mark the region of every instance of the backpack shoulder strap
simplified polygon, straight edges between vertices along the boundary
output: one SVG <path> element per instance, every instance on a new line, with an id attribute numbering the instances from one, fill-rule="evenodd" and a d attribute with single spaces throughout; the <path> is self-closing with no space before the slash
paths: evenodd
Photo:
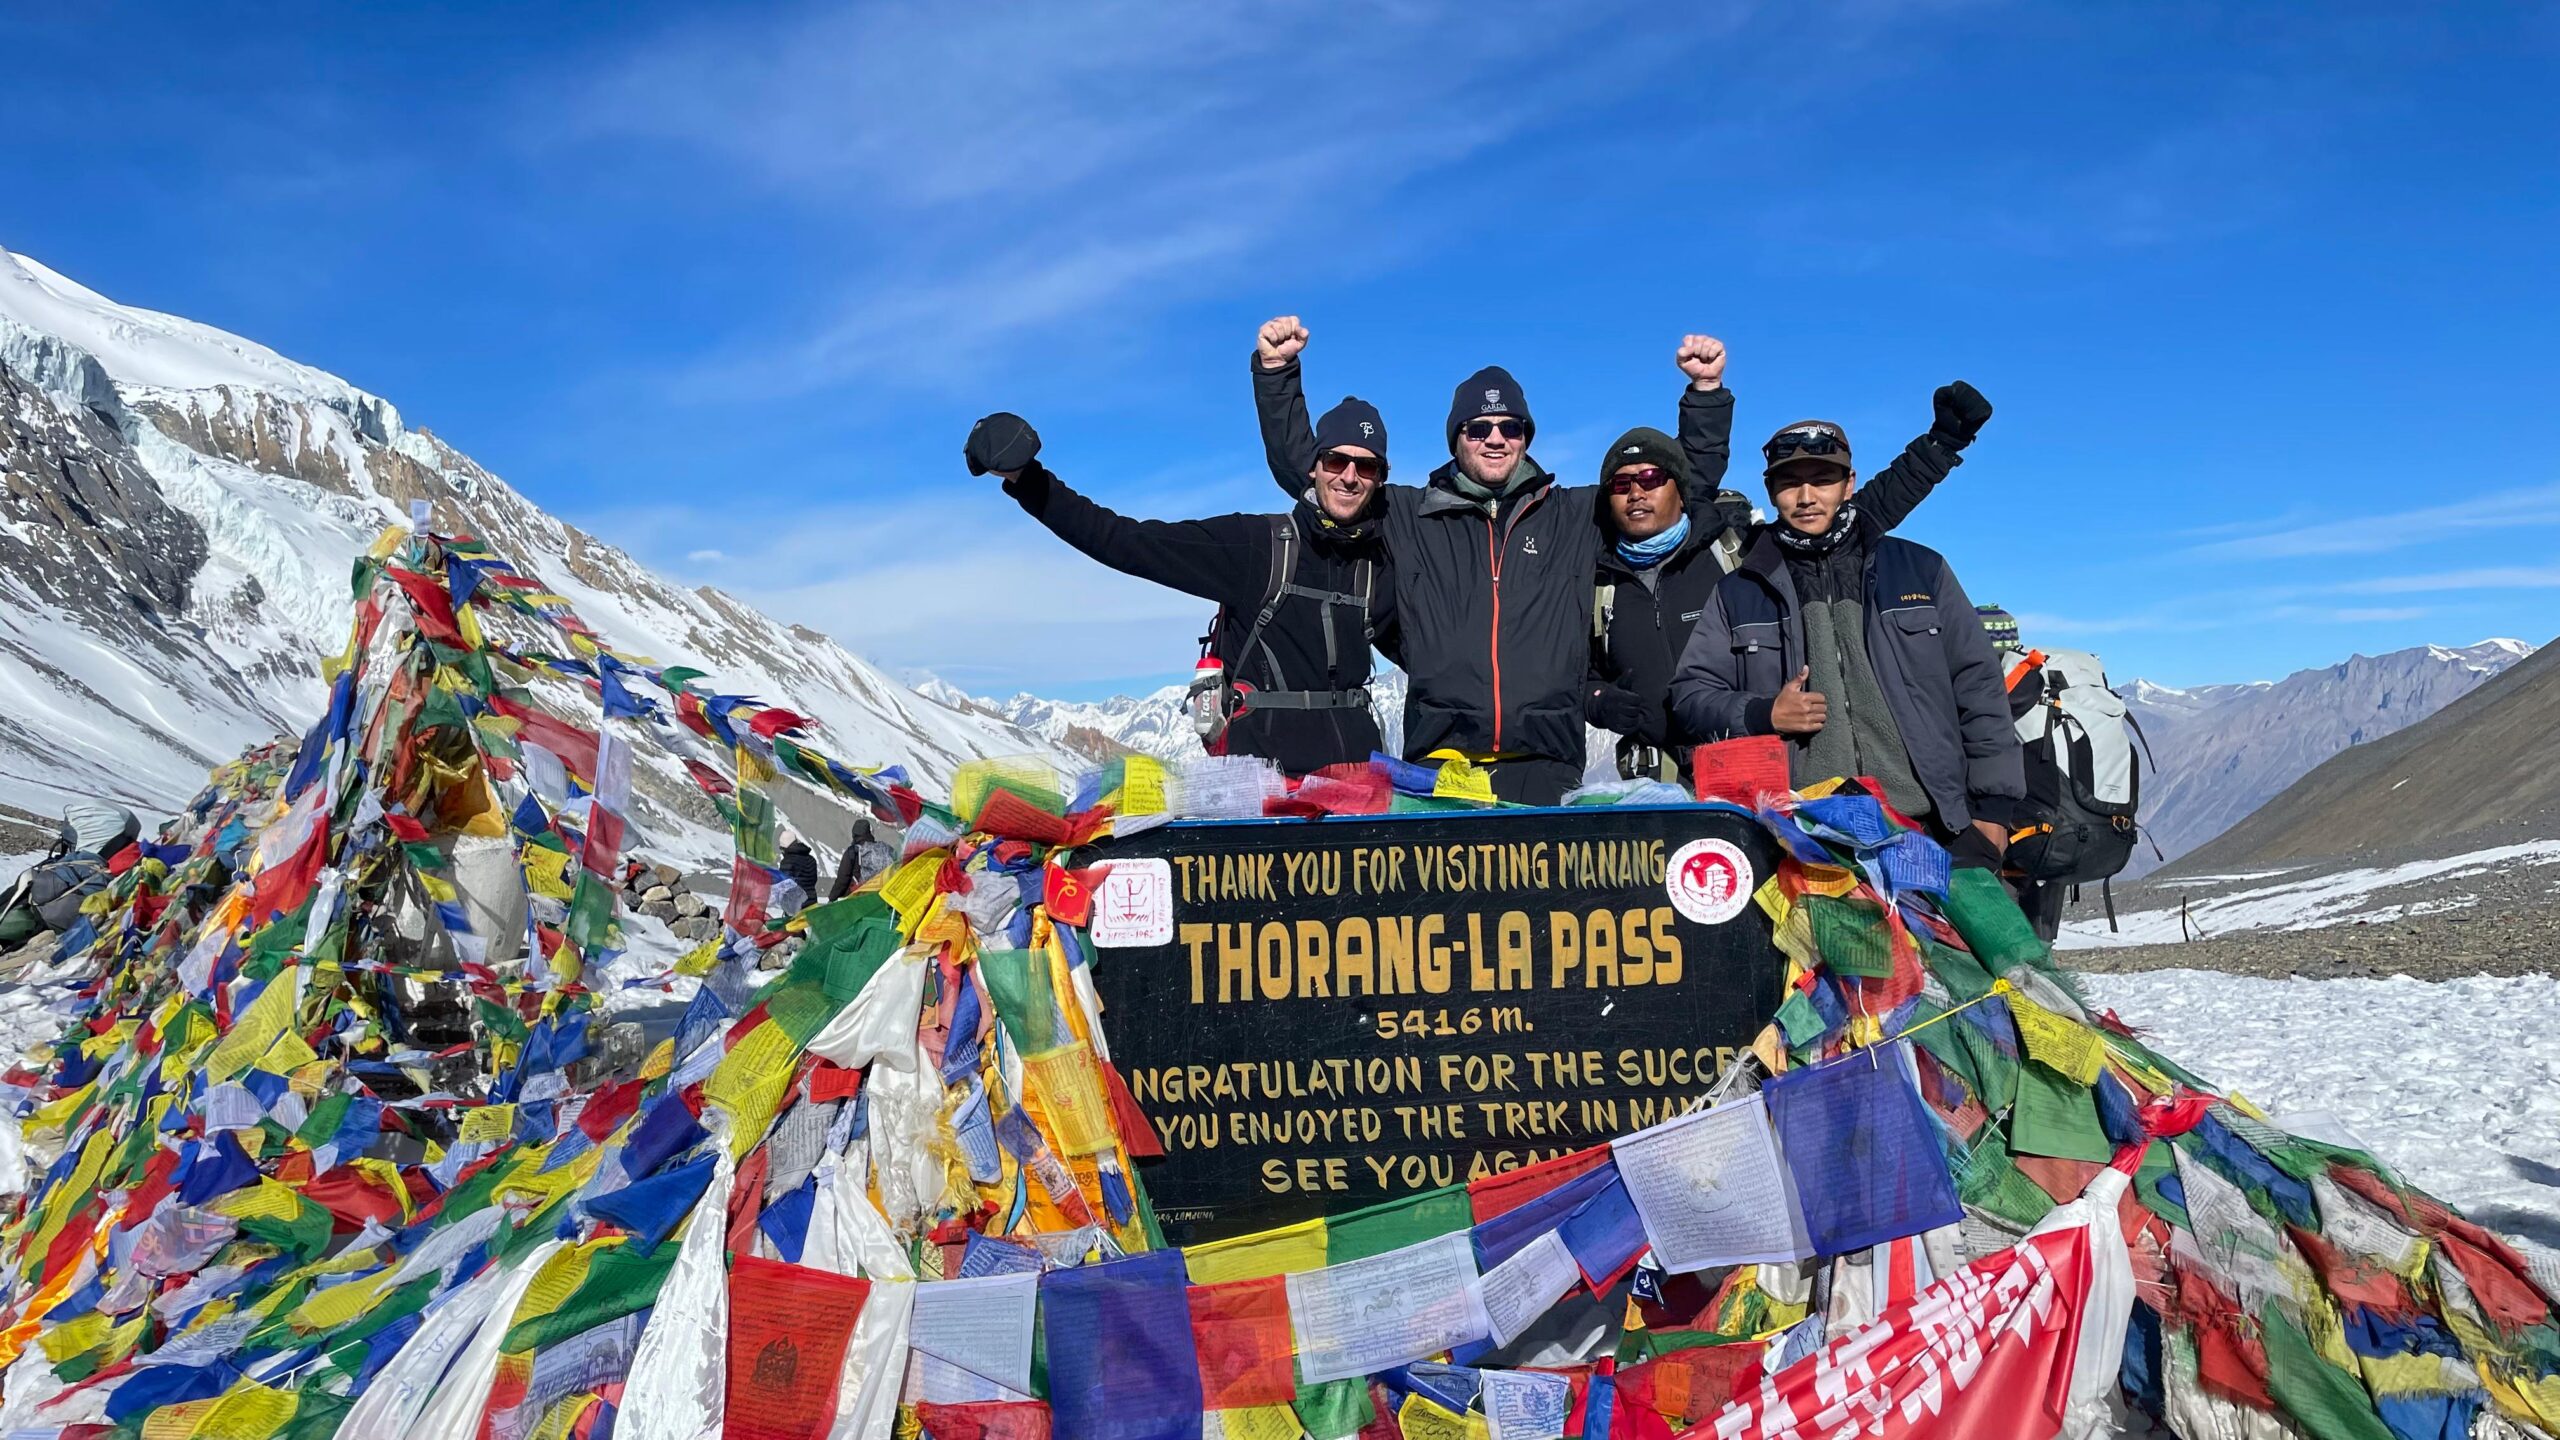
<path id="1" fill-rule="evenodd" d="M 1263 604 L 1248 630 L 1234 663 L 1238 672 L 1256 651 L 1262 634 L 1274 617 L 1294 575 L 1298 536 L 1293 514 L 1283 513 L 1272 516 L 1270 575 L 1265 588 Z"/>

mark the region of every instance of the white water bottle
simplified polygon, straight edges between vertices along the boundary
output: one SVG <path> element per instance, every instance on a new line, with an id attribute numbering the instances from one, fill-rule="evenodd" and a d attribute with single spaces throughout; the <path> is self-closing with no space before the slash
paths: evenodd
<path id="1" fill-rule="evenodd" d="M 1201 656 L 1187 691 L 1185 700 L 1195 732 L 1205 745 L 1214 744 L 1222 735 L 1227 723 L 1225 678 L 1222 661 L 1214 654 Z"/>

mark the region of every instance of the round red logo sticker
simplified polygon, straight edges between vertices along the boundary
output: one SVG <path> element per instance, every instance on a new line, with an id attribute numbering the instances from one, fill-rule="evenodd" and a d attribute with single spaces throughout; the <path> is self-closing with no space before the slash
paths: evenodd
<path id="1" fill-rule="evenodd" d="M 1668 897 L 1679 913 L 1698 924 L 1720 924 L 1735 918 L 1749 901 L 1757 883 L 1748 857 L 1733 843 L 1718 838 L 1702 838 L 1686 843 L 1673 853 L 1668 863 L 1665 884 Z"/>

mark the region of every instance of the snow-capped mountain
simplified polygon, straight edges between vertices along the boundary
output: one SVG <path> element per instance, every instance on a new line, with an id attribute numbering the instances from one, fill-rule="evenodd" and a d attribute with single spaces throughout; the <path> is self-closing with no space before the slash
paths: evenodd
<path id="1" fill-rule="evenodd" d="M 2499 637 L 2463 647 L 2426 645 L 2298 672 L 2281 680 L 2177 689 L 2138 679 L 2116 688 L 2143 731 L 2158 768 L 2144 777 L 2141 822 L 2169 861 L 2214 839 L 2333 755 L 2423 720 L 2534 652 L 2533 645 Z M 2162 864 L 2147 845 L 2140 848 L 2127 875 L 2142 875 Z"/>
<path id="2" fill-rule="evenodd" d="M 622 649 L 706 670 L 722 690 L 784 703 L 820 722 L 819 747 L 851 764 L 901 764 L 932 788 L 970 757 L 1037 752 L 1069 764 L 1068 754 L 991 714 L 931 702 L 813 630 L 780 622 L 713 588 L 681 589 L 607 543 L 565 524 L 431 433 L 410 427 L 390 402 L 243 338 L 177 317 L 120 305 L 30 259 L 0 249 L 0 806 L 46 818 L 68 798 L 105 795 L 151 812 L 174 808 L 200 788 L 206 771 L 248 744 L 304 729 L 322 706 L 319 661 L 343 648 L 351 619 L 350 566 L 380 531 L 426 501 L 438 530 L 476 534 L 573 603 L 579 614 Z M 727 850 L 672 757 L 640 778 L 642 847 L 675 859 Z M 802 786 L 782 798 L 824 849 L 841 840 L 842 819 Z"/>

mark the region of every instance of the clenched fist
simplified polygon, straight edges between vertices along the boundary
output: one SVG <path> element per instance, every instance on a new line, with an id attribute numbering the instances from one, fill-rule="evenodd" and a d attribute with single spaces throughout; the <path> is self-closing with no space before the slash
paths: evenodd
<path id="1" fill-rule="evenodd" d="M 1690 378 L 1693 388 L 1704 391 L 1719 388 L 1726 363 L 1727 353 L 1724 343 L 1715 337 L 1701 334 L 1689 334 L 1684 337 L 1675 355 L 1675 360 L 1681 370 Z"/>
<path id="2" fill-rule="evenodd" d="M 1259 327 L 1256 345 L 1258 362 L 1264 369 L 1278 369 L 1296 357 L 1304 348 L 1309 338 L 1309 332 L 1296 315 L 1285 315 L 1268 320 Z"/>
<path id="3" fill-rule="evenodd" d="M 1933 422 L 1930 435 L 1948 450 L 1961 451 L 1974 439 L 1994 411 L 1989 401 L 1970 383 L 1958 380 L 1938 388 L 1933 395 Z"/>
<path id="4" fill-rule="evenodd" d="M 994 473 L 1009 481 L 1033 462 L 1039 453 L 1041 441 L 1035 430 L 1022 418 L 1008 412 L 997 412 L 983 418 L 973 425 L 964 444 L 964 460 L 972 476 Z"/>
<path id="5" fill-rule="evenodd" d="M 1782 735 L 1805 736 L 1820 733 L 1827 721 L 1827 699 L 1822 693 L 1808 691 L 1809 667 L 1804 667 L 1782 689 L 1774 701 L 1771 713 L 1772 728 Z"/>

